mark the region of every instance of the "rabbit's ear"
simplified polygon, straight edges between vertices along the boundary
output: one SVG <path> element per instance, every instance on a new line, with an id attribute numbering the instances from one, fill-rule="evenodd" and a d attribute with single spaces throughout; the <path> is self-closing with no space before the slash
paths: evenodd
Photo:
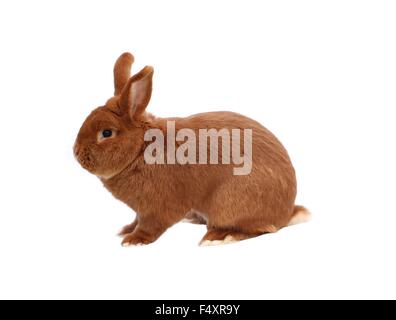
<path id="1" fill-rule="evenodd" d="M 114 66 L 114 84 L 115 90 L 114 95 L 119 95 L 130 77 L 130 73 L 132 64 L 134 62 L 134 58 L 132 54 L 125 52 L 118 58 Z"/>
<path id="2" fill-rule="evenodd" d="M 152 79 L 154 71 L 151 66 L 146 66 L 137 74 L 132 77 L 127 83 L 122 91 L 120 99 L 120 105 L 123 110 L 127 110 L 130 114 L 131 118 L 137 119 L 141 114 L 143 114 L 150 100 L 152 91 Z"/>

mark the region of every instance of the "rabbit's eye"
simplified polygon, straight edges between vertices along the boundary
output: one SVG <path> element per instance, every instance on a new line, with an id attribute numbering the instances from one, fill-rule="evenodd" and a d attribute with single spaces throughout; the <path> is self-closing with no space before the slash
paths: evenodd
<path id="1" fill-rule="evenodd" d="M 105 129 L 107 130 L 103 130 L 102 133 L 102 137 L 105 138 L 110 138 L 113 134 L 112 130 Z"/>
<path id="2" fill-rule="evenodd" d="M 109 129 L 105 129 L 103 130 L 98 132 L 97 141 L 100 142 L 101 142 L 108 139 L 116 136 L 117 132 L 116 130 Z"/>

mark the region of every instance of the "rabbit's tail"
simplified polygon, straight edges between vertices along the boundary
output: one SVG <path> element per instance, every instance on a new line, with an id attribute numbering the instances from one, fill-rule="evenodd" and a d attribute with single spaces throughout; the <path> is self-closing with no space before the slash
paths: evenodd
<path id="1" fill-rule="evenodd" d="M 290 226 L 306 222 L 310 221 L 311 217 L 311 213 L 306 208 L 302 206 L 296 205 L 294 208 L 293 215 L 289 223 L 288 222 L 288 226 Z"/>

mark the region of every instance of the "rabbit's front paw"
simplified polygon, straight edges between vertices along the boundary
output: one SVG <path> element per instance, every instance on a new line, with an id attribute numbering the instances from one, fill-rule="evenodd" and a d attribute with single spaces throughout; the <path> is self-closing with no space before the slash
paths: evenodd
<path id="1" fill-rule="evenodd" d="M 137 220 L 134 220 L 136 221 L 131 224 L 124 226 L 118 234 L 118 235 L 122 237 L 127 235 L 133 233 L 137 226 Z"/>
<path id="2" fill-rule="evenodd" d="M 133 246 L 141 246 L 149 244 L 153 242 L 154 240 L 150 237 L 146 237 L 142 235 L 139 235 L 139 233 L 132 233 L 134 234 L 129 234 L 125 236 L 122 242 L 122 246 L 126 247 Z"/>
<path id="3" fill-rule="evenodd" d="M 156 221 L 150 217 L 145 216 L 139 218 L 139 222 L 133 233 L 127 234 L 124 238 L 122 242 L 122 246 L 137 246 L 146 245 L 151 243 L 157 240 L 166 230 L 168 228 L 176 222 L 172 220 L 164 222 L 165 221 Z"/>

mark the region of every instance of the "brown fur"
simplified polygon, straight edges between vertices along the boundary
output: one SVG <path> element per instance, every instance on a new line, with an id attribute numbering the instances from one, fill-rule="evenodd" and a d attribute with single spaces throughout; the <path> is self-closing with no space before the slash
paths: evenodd
<path id="1" fill-rule="evenodd" d="M 125 227 L 120 234 L 124 236 L 123 245 L 146 244 L 153 242 L 168 228 L 185 217 L 194 218 L 195 222 L 207 223 L 208 232 L 203 240 L 222 240 L 228 235 L 233 235 L 236 240 L 245 239 L 269 232 L 274 232 L 287 225 L 296 211 L 302 211 L 301 207 L 295 207 L 296 185 L 295 173 L 287 152 L 275 136 L 256 121 L 235 113 L 227 112 L 214 112 L 197 114 L 186 118 L 172 118 L 176 123 L 176 129 L 189 128 L 197 132 L 201 128 L 239 128 L 253 129 L 253 161 L 252 170 L 249 175 L 233 176 L 233 165 L 216 164 L 174 165 L 146 164 L 143 157 L 144 148 L 147 144 L 144 140 L 144 134 L 147 129 L 156 128 L 163 130 L 165 136 L 167 118 L 157 118 L 144 112 L 151 96 L 153 68 L 147 67 L 131 78 L 129 74 L 133 58 L 131 54 L 125 53 L 117 60 L 114 70 L 115 95 L 103 106 L 96 109 L 87 117 L 78 134 L 74 150 L 77 159 L 83 167 L 100 178 L 106 188 L 118 199 L 124 202 L 137 213 L 135 222 Z M 101 131 L 109 128 L 117 133 L 113 137 L 102 140 L 98 139 Z"/>

